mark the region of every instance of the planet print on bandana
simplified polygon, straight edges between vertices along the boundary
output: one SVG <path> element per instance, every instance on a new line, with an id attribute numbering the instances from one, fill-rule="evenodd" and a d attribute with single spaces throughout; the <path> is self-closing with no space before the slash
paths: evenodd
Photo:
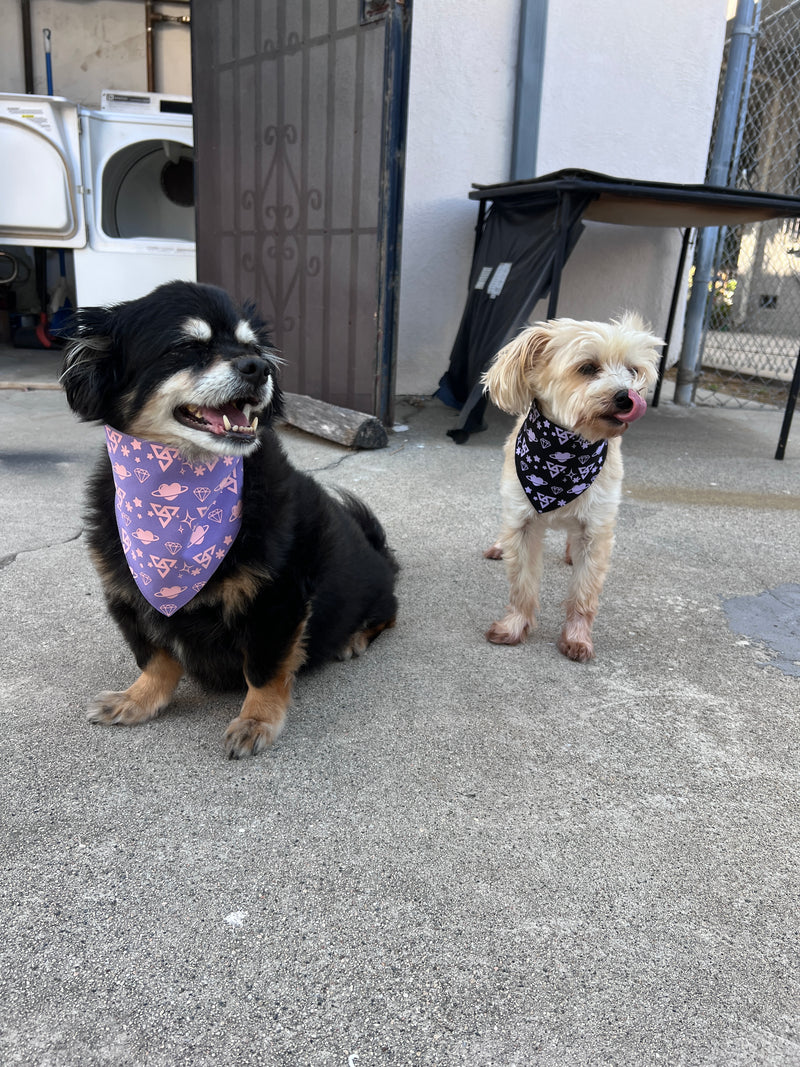
<path id="1" fill-rule="evenodd" d="M 515 459 L 518 478 L 532 506 L 537 513 L 542 514 L 565 506 L 590 487 L 602 469 L 607 453 L 607 441 L 590 442 L 578 435 L 551 422 L 542 415 L 534 402 L 520 429 L 516 442 Z"/>
<path id="2" fill-rule="evenodd" d="M 206 584 L 226 556 L 240 529 L 243 474 L 243 457 L 216 457 L 204 463 L 190 462 L 177 449 L 138 439 L 105 425 L 106 441 L 116 488 L 115 513 L 122 546 L 137 587 L 150 604 L 168 618 L 188 603 Z"/>

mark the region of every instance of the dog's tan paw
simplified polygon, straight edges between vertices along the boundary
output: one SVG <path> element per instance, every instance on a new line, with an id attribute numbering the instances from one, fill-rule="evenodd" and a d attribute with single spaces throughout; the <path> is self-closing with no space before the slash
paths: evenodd
<path id="1" fill-rule="evenodd" d="M 367 635 L 364 631 L 360 631 L 352 636 L 348 643 L 343 647 L 337 655 L 337 660 L 346 661 L 363 654 L 369 646 L 370 641 Z"/>
<path id="2" fill-rule="evenodd" d="M 566 621 L 562 629 L 558 644 L 559 651 L 568 658 L 577 662 L 586 662 L 594 658 L 594 648 L 592 640 L 592 616 L 577 612 L 568 614 Z"/>
<path id="3" fill-rule="evenodd" d="M 486 640 L 493 644 L 506 645 L 517 645 L 525 639 L 529 627 L 527 623 L 521 624 L 506 619 L 494 622 L 485 634 Z"/>
<path id="4" fill-rule="evenodd" d="M 109 725 L 134 725 L 144 723 L 157 715 L 159 709 L 153 710 L 143 707 L 130 697 L 127 691 L 119 692 L 105 691 L 96 695 L 87 709 L 87 717 L 90 722 Z"/>
<path id="5" fill-rule="evenodd" d="M 558 642 L 558 648 L 561 653 L 571 660 L 578 662 L 587 662 L 594 657 L 594 647 L 591 640 L 585 639 L 570 638 L 562 632 Z"/>
<path id="6" fill-rule="evenodd" d="M 495 560 L 501 560 L 503 557 L 503 549 L 500 541 L 497 541 L 484 551 L 484 558 Z"/>
<path id="7" fill-rule="evenodd" d="M 282 721 L 276 724 L 239 716 L 229 724 L 224 736 L 225 752 L 229 759 L 239 759 L 253 755 L 258 755 L 272 744 L 279 734 L 283 725 Z"/>

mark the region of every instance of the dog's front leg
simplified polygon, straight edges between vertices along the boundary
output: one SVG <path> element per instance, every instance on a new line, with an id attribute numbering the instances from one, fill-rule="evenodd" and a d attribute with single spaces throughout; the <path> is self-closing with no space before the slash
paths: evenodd
<path id="1" fill-rule="evenodd" d="M 86 711 L 90 722 L 111 725 L 137 725 L 152 719 L 168 705 L 183 674 L 183 667 L 168 651 L 153 645 L 140 628 L 136 612 L 125 602 L 113 599 L 108 602 L 111 613 L 134 654 L 142 674 L 126 691 L 104 691 L 94 697 Z"/>
<path id="2" fill-rule="evenodd" d="M 258 754 L 275 740 L 283 727 L 290 700 L 295 676 L 305 660 L 305 642 L 306 616 L 298 625 L 287 641 L 283 643 L 271 668 L 262 666 L 264 649 L 252 649 L 245 657 L 245 677 L 248 689 L 239 716 L 229 724 L 224 737 L 226 753 L 232 759 Z"/>
<path id="3" fill-rule="evenodd" d="M 510 600 L 505 618 L 493 623 L 485 636 L 490 643 L 514 645 L 522 642 L 530 628 L 536 625 L 536 616 L 539 606 L 539 592 L 542 569 L 543 548 L 545 528 L 543 523 L 528 519 L 521 527 L 503 529 L 499 543 L 506 568 L 510 589 Z"/>
<path id="4" fill-rule="evenodd" d="M 571 536 L 569 541 L 573 567 L 566 607 L 566 620 L 558 642 L 558 649 L 570 659 L 584 663 L 594 657 L 592 626 L 596 615 L 600 596 L 609 567 L 614 541 L 614 523 L 595 529 L 584 529 L 578 536 Z"/>
<path id="5" fill-rule="evenodd" d="M 87 716 L 91 722 L 118 725 L 134 725 L 143 723 L 154 717 L 167 706 L 183 673 L 183 667 L 165 650 L 156 650 L 145 662 L 140 676 L 127 690 L 119 692 L 104 691 L 98 694 L 89 705 Z"/>

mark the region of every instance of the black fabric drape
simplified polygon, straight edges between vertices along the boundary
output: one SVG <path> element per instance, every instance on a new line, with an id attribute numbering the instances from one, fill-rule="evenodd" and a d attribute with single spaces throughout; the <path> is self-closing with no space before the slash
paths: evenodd
<path id="1" fill-rule="evenodd" d="M 466 305 L 451 353 L 449 367 L 439 383 L 436 396 L 450 406 L 459 408 L 461 413 L 456 427 L 447 433 L 458 443 L 463 443 L 469 435 L 483 427 L 483 415 L 487 402 L 480 385 L 480 376 L 495 355 L 526 321 L 537 301 L 550 290 L 561 237 L 567 239 L 563 250 L 565 261 L 583 229 L 580 219 L 592 196 L 576 196 L 564 201 L 555 193 L 551 199 L 531 201 L 524 197 L 495 201 L 489 210 L 473 259 Z"/>

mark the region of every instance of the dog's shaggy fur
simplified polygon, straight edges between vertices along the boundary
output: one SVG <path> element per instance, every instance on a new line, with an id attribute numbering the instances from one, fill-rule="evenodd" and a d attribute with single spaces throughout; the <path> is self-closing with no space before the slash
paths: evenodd
<path id="1" fill-rule="evenodd" d="M 283 725 L 295 674 L 302 667 L 359 654 L 380 631 L 394 624 L 396 564 L 378 520 L 364 504 L 347 494 L 338 500 L 291 466 L 271 425 L 282 409 L 277 362 L 263 324 L 252 307 L 237 308 L 225 292 L 210 286 L 173 281 L 145 297 L 105 309 L 84 309 L 77 313 L 61 376 L 70 407 L 84 420 L 103 422 L 126 434 L 178 449 L 187 461 L 242 455 L 244 466 L 241 527 L 233 545 L 203 590 L 170 618 L 153 608 L 135 585 L 121 545 L 115 517 L 115 490 L 109 457 L 104 453 L 89 487 L 88 542 L 112 614 L 134 654 L 142 675 L 125 691 L 100 693 L 89 706 L 89 717 L 93 722 L 131 724 L 149 721 L 168 704 L 183 673 L 216 690 L 247 686 L 243 706 L 224 734 L 226 750 L 231 759 L 257 753 L 274 740 Z"/>
<path id="2" fill-rule="evenodd" d="M 573 564 L 564 625 L 557 647 L 572 660 L 586 661 L 593 657 L 592 627 L 611 556 L 623 474 L 620 439 L 656 378 L 661 342 L 636 315 L 628 314 L 610 324 L 559 319 L 537 324 L 525 330 L 500 352 L 482 380 L 493 402 L 502 409 L 521 416 L 507 442 L 501 485 L 503 515 L 501 537 L 484 555 L 505 560 L 510 588 L 510 601 L 505 617 L 492 625 L 485 637 L 496 644 L 517 644 L 524 639 L 538 612 L 544 535 L 550 525 L 568 530 L 567 561 Z M 534 401 L 542 414 L 553 423 L 591 442 L 608 441 L 608 452 L 600 473 L 590 487 L 561 508 L 540 514 L 533 509 L 519 481 L 515 464 L 517 434 Z"/>

